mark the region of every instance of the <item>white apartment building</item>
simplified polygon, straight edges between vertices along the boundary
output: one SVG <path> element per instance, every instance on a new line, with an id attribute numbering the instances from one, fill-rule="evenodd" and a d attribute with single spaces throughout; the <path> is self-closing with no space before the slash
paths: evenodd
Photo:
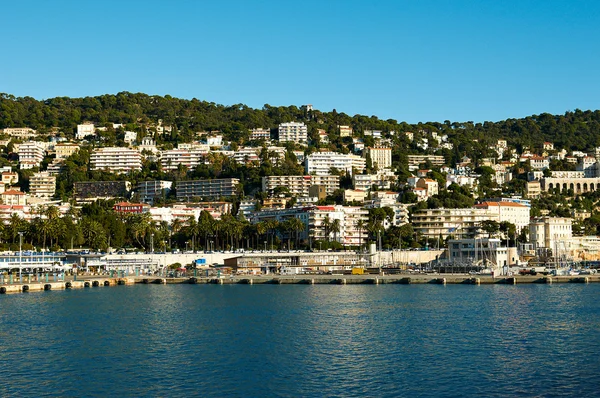
<path id="1" fill-rule="evenodd" d="M 525 227 L 529 226 L 530 218 L 530 207 L 523 204 L 507 201 L 487 201 L 476 205 L 473 207 L 480 209 L 487 209 L 497 214 L 497 221 L 502 222 L 506 221 L 515 225 L 518 233 Z"/>
<path id="2" fill-rule="evenodd" d="M 286 142 L 307 143 L 308 137 L 307 126 L 303 123 L 297 122 L 281 123 L 278 128 L 279 138 L 279 142 Z"/>
<path id="3" fill-rule="evenodd" d="M 47 172 L 39 172 L 34 174 L 29 178 L 30 188 L 30 196 L 50 198 L 54 196 L 56 188 L 56 176 L 52 175 Z"/>
<path id="4" fill-rule="evenodd" d="M 262 191 L 272 194 L 275 188 L 280 187 L 287 187 L 292 195 L 302 197 L 309 196 L 309 187 L 316 185 L 324 186 L 327 195 L 331 195 L 335 190 L 339 188 L 340 181 L 340 177 L 336 175 L 307 175 L 305 176 L 270 176 L 262 177 Z"/>
<path id="5" fill-rule="evenodd" d="M 558 255 L 561 249 L 562 243 L 572 238 L 572 218 L 548 217 L 540 217 L 532 219 L 529 225 L 529 237 L 534 249 L 546 248 L 555 251 L 554 256 Z"/>
<path id="6" fill-rule="evenodd" d="M 444 239 L 451 235 L 462 237 L 476 236 L 481 222 L 487 220 L 493 220 L 498 221 L 498 213 L 488 209 L 478 208 L 451 209 L 443 208 L 437 209 L 424 209 L 418 210 L 413 213 L 411 222 L 415 231 L 419 232 L 426 237 L 435 239 L 440 238 Z"/>
<path id="7" fill-rule="evenodd" d="M 24 139 L 28 139 L 37 136 L 37 131 L 31 128 L 26 127 L 23 127 L 19 128 L 6 128 L 2 130 L 3 133 L 7 135 L 15 138 Z"/>
<path id="8" fill-rule="evenodd" d="M 95 135 L 95 127 L 93 123 L 83 123 L 85 124 L 81 124 L 77 125 L 77 129 L 76 138 L 77 140 L 81 140 L 90 135 Z"/>
<path id="9" fill-rule="evenodd" d="M 193 170 L 199 165 L 203 163 L 207 152 L 195 149 L 190 150 L 178 149 L 162 151 L 160 155 L 161 166 L 163 171 L 169 171 L 176 170 L 179 165 L 183 165 L 189 170 Z"/>
<path id="10" fill-rule="evenodd" d="M 67 158 L 76 152 L 80 149 L 79 145 L 72 143 L 62 143 L 60 144 L 56 144 L 54 148 L 55 149 L 56 159 L 65 159 Z"/>
<path id="11" fill-rule="evenodd" d="M 139 196 L 141 202 L 153 205 L 155 198 L 159 198 L 168 194 L 172 187 L 173 182 L 171 181 L 155 180 L 157 181 L 144 181 L 139 183 L 136 189 Z"/>
<path id="12" fill-rule="evenodd" d="M 269 141 L 270 139 L 270 129 L 258 128 L 256 128 L 251 130 L 250 135 L 250 140 L 262 140 Z"/>
<path id="13" fill-rule="evenodd" d="M 17 172 L 8 171 L 4 171 L 1 173 L 2 179 L 2 184 L 5 185 L 12 185 L 17 184 L 19 180 Z"/>
<path id="14" fill-rule="evenodd" d="M 136 150 L 128 148 L 114 147 L 106 147 L 102 148 L 98 148 L 93 151 L 90 158 L 91 170 L 107 170 L 113 172 L 121 173 L 128 172 L 132 170 L 140 171 L 142 168 L 141 154 Z"/>
<path id="15" fill-rule="evenodd" d="M 306 173 L 313 175 L 330 175 L 331 167 L 342 171 L 347 172 L 352 176 L 355 172 L 362 173 L 366 166 L 366 160 L 360 156 L 349 154 L 343 154 L 335 152 L 317 152 L 307 156 L 306 161 Z"/>
<path id="16" fill-rule="evenodd" d="M 18 145 L 19 164 L 21 169 L 29 169 L 33 167 L 39 167 L 45 156 L 45 151 L 44 147 L 41 143 L 33 141 L 29 141 Z"/>
<path id="17" fill-rule="evenodd" d="M 370 159 L 372 165 L 377 167 L 379 169 L 386 169 L 391 168 L 392 164 L 392 149 L 387 147 L 367 147 L 365 153 L 366 157 Z"/>

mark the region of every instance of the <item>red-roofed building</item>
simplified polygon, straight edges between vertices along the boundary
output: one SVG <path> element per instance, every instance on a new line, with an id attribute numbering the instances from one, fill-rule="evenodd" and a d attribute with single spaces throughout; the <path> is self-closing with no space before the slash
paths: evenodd
<path id="1" fill-rule="evenodd" d="M 139 214 L 149 212 L 150 208 L 150 205 L 143 203 L 139 203 L 121 202 L 114 205 L 113 210 L 118 213 Z"/>
<path id="2" fill-rule="evenodd" d="M 6 191 L 1 194 L 2 203 L 6 205 L 17 205 L 22 206 L 27 204 L 27 197 L 25 193 L 15 189 L 10 190 Z"/>
<path id="3" fill-rule="evenodd" d="M 473 206 L 476 208 L 485 209 L 489 210 L 498 215 L 498 222 L 506 221 L 515 225 L 518 233 L 523 228 L 529 226 L 530 216 L 530 207 L 523 204 L 506 201 L 487 201 Z"/>

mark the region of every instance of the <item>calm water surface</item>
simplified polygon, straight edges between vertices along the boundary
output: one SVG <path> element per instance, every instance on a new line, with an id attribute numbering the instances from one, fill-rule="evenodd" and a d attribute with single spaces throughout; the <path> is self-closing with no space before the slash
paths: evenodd
<path id="1" fill-rule="evenodd" d="M 600 299 L 600 285 L 446 286 L 412 285 L 348 286 L 144 285 L 43 292 L 0 296 L 0 397 L 49 396 L 72 397 L 88 396 L 343 397 L 366 396 L 374 397 L 557 396 L 600 397 Z"/>

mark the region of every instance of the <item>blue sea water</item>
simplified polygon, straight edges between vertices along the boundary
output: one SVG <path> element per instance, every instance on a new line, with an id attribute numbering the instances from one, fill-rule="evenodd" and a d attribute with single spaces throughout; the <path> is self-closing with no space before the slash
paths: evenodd
<path id="1" fill-rule="evenodd" d="M 0 397 L 46 396 L 71 397 L 136 396 L 181 397 L 185 396 L 244 397 L 472 397 L 517 396 L 529 397 L 600 396 L 598 377 L 600 373 L 600 285 L 566 285 L 474 286 L 452 285 L 349 285 L 345 286 L 317 285 L 142 285 L 55 291 L 0 296 Z"/>

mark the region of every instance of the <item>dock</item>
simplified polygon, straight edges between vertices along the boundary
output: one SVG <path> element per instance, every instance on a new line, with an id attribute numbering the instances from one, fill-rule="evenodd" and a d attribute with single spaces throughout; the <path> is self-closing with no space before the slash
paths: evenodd
<path id="1" fill-rule="evenodd" d="M 375 285 L 391 284 L 404 285 L 421 284 L 444 285 L 471 285 L 475 286 L 488 285 L 555 284 L 577 284 L 600 283 L 600 275 L 556 276 L 505 276 L 499 277 L 450 274 L 402 274 L 400 275 L 273 275 L 249 276 L 244 275 L 213 277 L 183 277 L 175 278 L 153 277 L 135 277 L 113 278 L 93 277 L 81 280 L 73 280 L 54 282 L 43 282 L 4 284 L 0 285 L 0 294 L 22 293 L 57 290 L 122 286 L 138 284 L 169 284 L 264 285 L 288 285 L 292 284 L 315 285 L 354 285 L 358 284 Z"/>

